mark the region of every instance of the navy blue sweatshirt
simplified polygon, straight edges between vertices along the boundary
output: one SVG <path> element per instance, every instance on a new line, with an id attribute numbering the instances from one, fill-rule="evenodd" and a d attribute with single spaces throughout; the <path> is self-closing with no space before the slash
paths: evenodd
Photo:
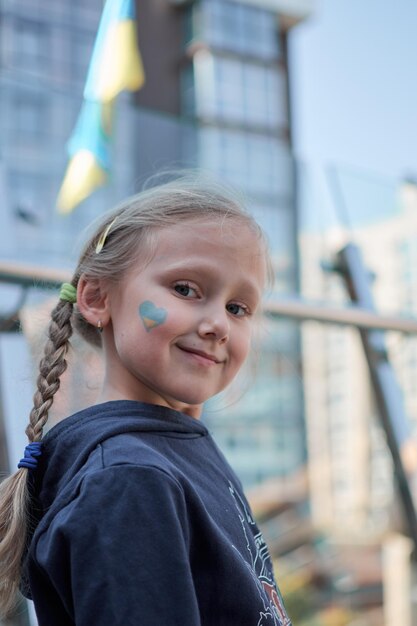
<path id="1" fill-rule="evenodd" d="M 237 478 L 201 422 L 167 408 L 130 401 L 113 401 L 86 409 L 62 421 L 46 435 L 40 466 L 34 475 L 33 492 L 33 513 L 36 523 L 25 562 L 22 589 L 33 599 L 40 626 L 258 626 L 286 626 L 290 624 L 274 579 L 267 547 L 252 515 Z"/>

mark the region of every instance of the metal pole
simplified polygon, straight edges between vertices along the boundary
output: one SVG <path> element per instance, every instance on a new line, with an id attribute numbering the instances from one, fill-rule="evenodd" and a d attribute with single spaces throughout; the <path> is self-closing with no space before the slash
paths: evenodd
<path id="1" fill-rule="evenodd" d="M 70 280 L 71 276 L 69 272 L 65 270 L 56 270 L 49 268 L 38 267 L 33 265 L 27 265 L 14 263 L 10 263 L 2 261 L 0 264 L 0 282 L 11 284 L 15 284 L 27 287 L 40 288 L 58 288 L 62 283 Z"/>
<path id="2" fill-rule="evenodd" d="M 359 328 L 361 338 L 370 373 L 372 383 L 379 412 L 381 423 L 386 434 L 387 443 L 393 460 L 395 473 L 408 527 L 409 534 L 414 544 L 413 558 L 417 560 L 417 516 L 406 472 L 404 468 L 400 452 L 401 446 L 409 437 L 409 426 L 403 403 L 402 394 L 389 360 L 385 344 L 384 333 L 380 330 Z M 363 309 L 374 310 L 374 304 L 369 282 L 369 275 L 364 266 L 359 248 L 353 244 L 349 244 L 338 253 L 338 268 L 345 281 L 351 299 L 359 304 Z"/>
<path id="3" fill-rule="evenodd" d="M 263 311 L 267 316 L 276 317 L 283 317 L 290 318 L 302 321 L 315 321 L 340 325 L 348 325 L 363 329 L 377 329 L 387 331 L 391 330 L 404 333 L 417 334 L 417 320 L 412 318 L 406 318 L 380 315 L 374 311 L 368 310 L 360 306 L 353 306 L 342 308 L 335 307 L 326 303 L 316 303 L 294 298 L 287 298 L 274 301 L 268 301 L 264 304 Z"/>

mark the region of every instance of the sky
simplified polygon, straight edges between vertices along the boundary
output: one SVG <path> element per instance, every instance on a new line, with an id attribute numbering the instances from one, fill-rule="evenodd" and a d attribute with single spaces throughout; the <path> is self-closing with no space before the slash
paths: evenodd
<path id="1" fill-rule="evenodd" d="M 397 209 L 396 191 L 400 179 L 417 173 L 417 0 L 315 0 L 315 10 L 310 18 L 293 29 L 290 40 L 291 82 L 295 151 L 304 185 L 304 226 L 312 226 L 311 212 L 317 210 L 317 204 L 327 205 L 327 219 L 331 222 L 329 204 L 338 204 L 338 220 L 344 214 L 346 221 L 358 222 L 375 219 Z"/>

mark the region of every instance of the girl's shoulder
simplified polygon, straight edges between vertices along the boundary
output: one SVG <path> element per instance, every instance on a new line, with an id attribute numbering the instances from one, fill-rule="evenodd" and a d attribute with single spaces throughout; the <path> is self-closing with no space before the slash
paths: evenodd
<path id="1" fill-rule="evenodd" d="M 90 456 L 85 468 L 88 473 L 100 471 L 111 470 L 117 475 L 123 476 L 125 480 L 129 480 L 129 476 L 135 477 L 142 472 L 148 473 L 152 472 L 162 480 L 165 476 L 181 485 L 182 463 L 175 462 L 179 455 L 172 454 L 172 446 L 166 444 L 164 435 L 158 435 L 150 433 L 127 432 L 129 433 L 120 433 L 100 443 L 97 448 Z"/>
<path id="2" fill-rule="evenodd" d="M 110 523 L 111 511 L 126 523 L 133 523 L 140 509 L 152 500 L 155 506 L 155 493 L 160 500 L 160 516 L 164 515 L 164 503 L 174 500 L 182 507 L 181 503 L 185 502 L 184 490 L 173 468 L 159 455 L 147 452 L 146 447 L 137 442 L 131 443 L 129 435 L 119 435 L 98 445 L 80 469 L 58 493 L 52 504 L 44 513 L 34 533 L 30 548 L 39 554 L 39 545 L 42 552 L 47 545 L 53 545 L 56 537 L 74 537 L 94 521 L 96 532 L 104 532 Z M 126 444 L 125 455 L 119 455 L 119 446 Z"/>

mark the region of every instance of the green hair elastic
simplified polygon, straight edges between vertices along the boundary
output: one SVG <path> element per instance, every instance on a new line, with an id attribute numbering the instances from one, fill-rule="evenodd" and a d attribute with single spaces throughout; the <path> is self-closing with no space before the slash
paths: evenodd
<path id="1" fill-rule="evenodd" d="M 75 287 L 71 284 L 69 283 L 63 283 L 60 289 L 59 299 L 69 302 L 73 304 L 76 303 L 77 299 L 77 291 Z"/>

